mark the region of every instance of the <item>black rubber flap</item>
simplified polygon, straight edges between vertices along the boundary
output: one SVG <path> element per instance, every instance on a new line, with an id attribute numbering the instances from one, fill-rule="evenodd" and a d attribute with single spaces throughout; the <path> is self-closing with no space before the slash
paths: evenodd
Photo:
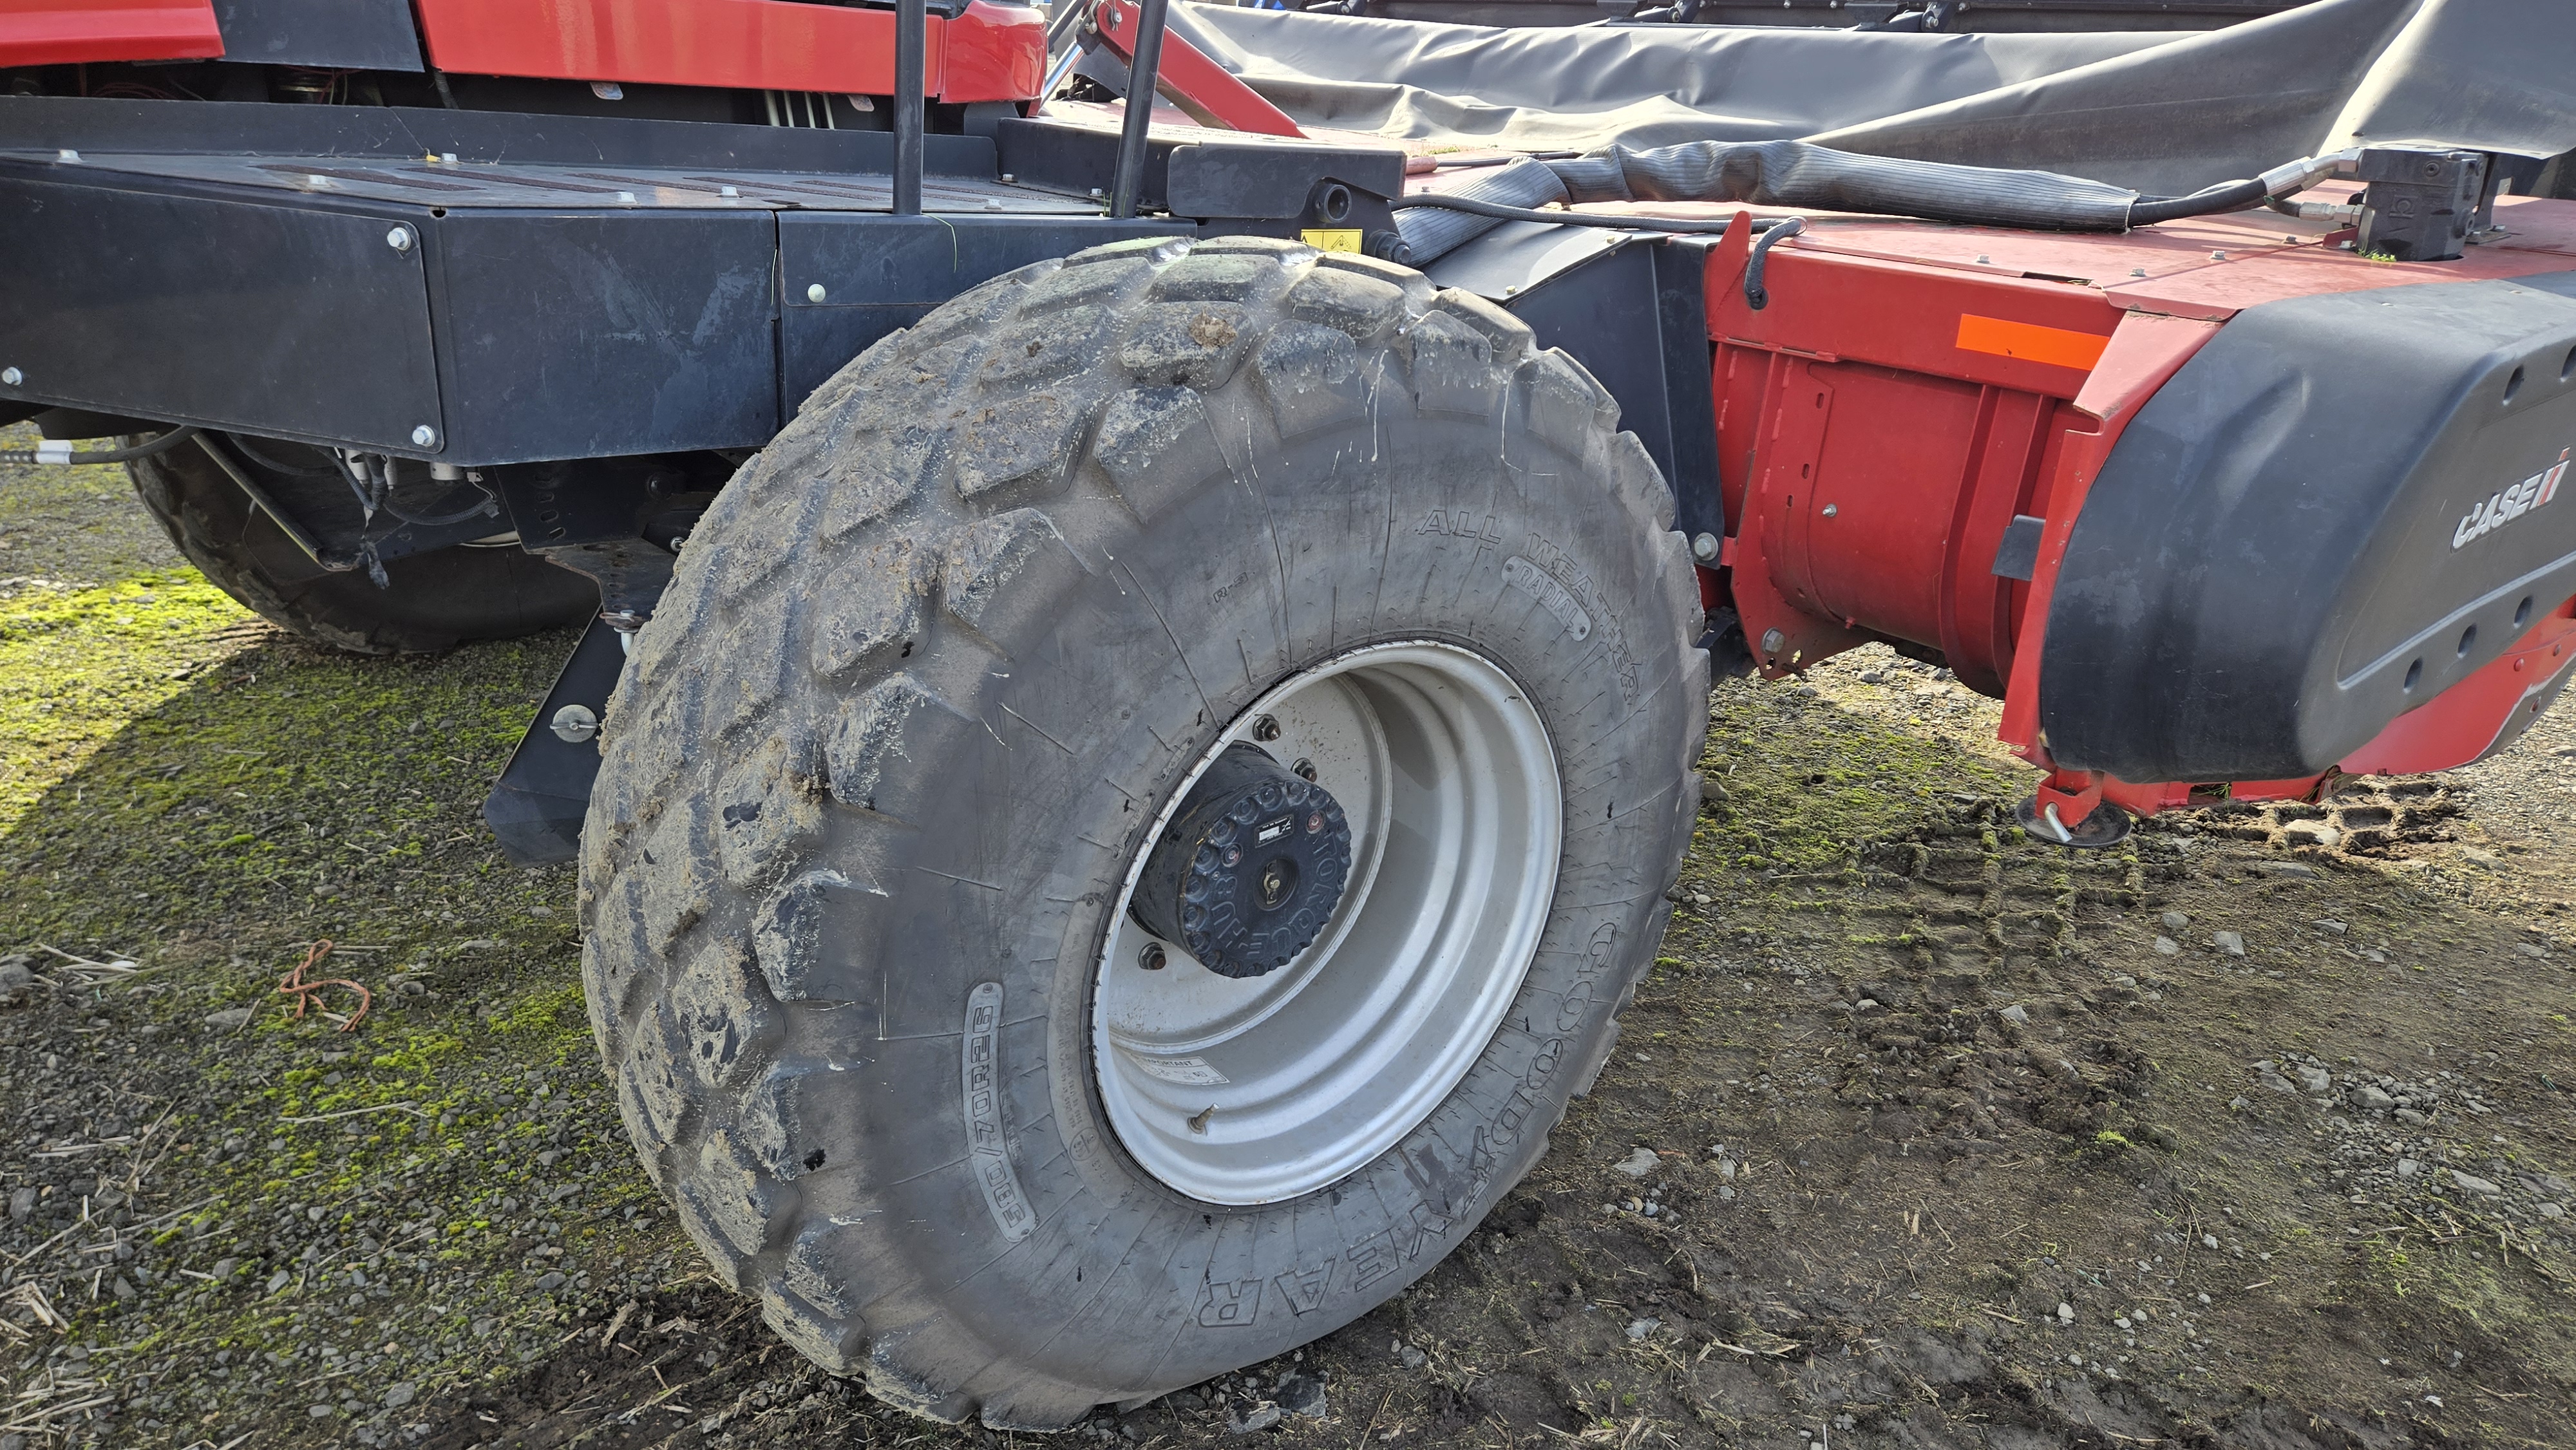
<path id="1" fill-rule="evenodd" d="M 2049 748 L 2060 763 L 2141 782 L 2285 779 L 2317 773 L 2500 653 L 2538 617 L 2576 592 L 2576 492 L 2560 486 L 2576 440 L 2576 271 L 2520 280 L 2436 284 L 2277 301 L 2241 312 L 2143 407 L 2112 452 L 2075 525 L 2046 624 L 2039 705 Z"/>

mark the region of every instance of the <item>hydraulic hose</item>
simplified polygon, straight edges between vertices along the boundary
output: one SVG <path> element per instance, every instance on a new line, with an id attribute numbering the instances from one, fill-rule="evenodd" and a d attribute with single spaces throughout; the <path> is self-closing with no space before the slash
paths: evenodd
<path id="1" fill-rule="evenodd" d="M 1795 216 L 1779 220 L 1762 234 L 1750 247 L 1742 287 L 1748 306 L 1757 312 L 1767 308 L 1770 299 L 1764 280 L 1767 256 L 1772 248 L 1779 243 L 1802 233 L 1807 225 L 1803 218 Z"/>
<path id="2" fill-rule="evenodd" d="M 41 442 L 33 449 L 0 450 L 0 464 L 81 465 L 120 463 L 158 455 L 183 444 L 196 436 L 199 430 L 194 427 L 179 427 L 159 435 L 140 445 L 101 451 L 75 451 L 70 440 L 49 440 Z"/>
<path id="3" fill-rule="evenodd" d="M 2357 151 L 2303 158 L 2251 178 L 2229 181 L 2180 197 L 2153 197 L 2074 175 L 1905 160 L 1838 151 L 1795 140 L 1752 143 L 1695 142 L 1638 151 L 1619 146 L 1569 159 L 1519 158 L 1450 192 L 1403 197 L 1394 206 L 1415 212 L 1398 223 L 1418 267 L 1508 219 L 1679 232 L 1723 229 L 1722 225 L 1643 217 L 1593 218 L 1564 213 L 1531 214 L 1539 207 L 1613 201 L 1702 201 L 1910 216 L 1937 221 L 2043 230 L 2118 231 L 2184 217 L 2245 209 L 2302 190 L 2357 155 Z"/>
<path id="4" fill-rule="evenodd" d="M 1666 233 L 1723 235 L 1732 225 L 1734 218 L 1714 219 L 1601 214 L 1509 206 L 1460 195 L 1427 193 L 1409 196 L 1390 203 L 1391 209 L 1432 208 L 1455 211 L 1500 221 L 1527 221 L 1608 229 L 1646 231 Z M 1786 219 L 1754 219 L 1751 224 L 1756 233 L 1764 232 Z"/>
<path id="5" fill-rule="evenodd" d="M 2185 196 L 2173 198 L 2140 197 L 2128 207 L 2128 223 L 2132 228 L 2188 217 L 2242 210 L 2262 202 L 2269 195 L 2261 180 L 2249 178 L 2219 184 Z"/>

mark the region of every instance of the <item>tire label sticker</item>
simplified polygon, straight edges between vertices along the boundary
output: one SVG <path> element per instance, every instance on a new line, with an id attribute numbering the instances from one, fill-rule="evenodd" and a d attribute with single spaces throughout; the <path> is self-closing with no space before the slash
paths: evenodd
<path id="1" fill-rule="evenodd" d="M 968 1165 L 1005 1240 L 1015 1242 L 1028 1236 L 1034 1225 L 1034 1214 L 1019 1185 L 1008 1152 L 1002 1121 L 997 1042 L 1003 999 L 1001 984 L 986 981 L 971 989 L 963 1037 L 962 1074 L 969 1154 Z"/>
<path id="2" fill-rule="evenodd" d="M 1568 633 L 1578 642 L 1588 639 L 1592 629 L 1591 618 L 1567 589 L 1524 557 L 1514 555 L 1504 562 L 1502 573 L 1506 581 L 1534 596 L 1541 606 L 1558 619 Z"/>
<path id="3" fill-rule="evenodd" d="M 1231 1080 L 1200 1057 L 1163 1058 L 1128 1052 L 1127 1058 L 1139 1071 L 1163 1081 L 1184 1085 L 1201 1086 L 1226 1085 Z"/>

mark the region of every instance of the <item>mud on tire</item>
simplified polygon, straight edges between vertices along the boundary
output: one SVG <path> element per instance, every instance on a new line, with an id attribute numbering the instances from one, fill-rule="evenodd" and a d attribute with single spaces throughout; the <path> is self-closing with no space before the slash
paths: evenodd
<path id="1" fill-rule="evenodd" d="M 1352 1320 L 1426 1272 L 1539 1157 L 1568 1097 L 1591 1083 L 1616 1036 L 1613 1018 L 1658 940 L 1696 806 L 1707 681 L 1695 577 L 1662 480 L 1595 380 L 1500 309 L 1387 264 L 1260 239 L 1118 243 L 998 278 L 871 349 L 817 392 L 701 523 L 613 698 L 581 860 L 586 982 L 595 1028 L 639 1153 L 711 1260 L 797 1349 L 893 1403 L 941 1419 L 1040 1429 L 1279 1353 Z M 1372 641 L 1431 639 L 1469 647 L 1525 686 L 1552 740 L 1563 790 L 1564 850 L 1542 940 L 1500 1027 L 1456 1088 L 1403 1140 L 1336 1185 L 1283 1202 L 1231 1208 L 1183 1197 L 1136 1167 L 1102 1117 L 1088 1037 L 1093 973 L 1123 876 L 1190 762 L 1264 689 L 1313 662 Z"/>

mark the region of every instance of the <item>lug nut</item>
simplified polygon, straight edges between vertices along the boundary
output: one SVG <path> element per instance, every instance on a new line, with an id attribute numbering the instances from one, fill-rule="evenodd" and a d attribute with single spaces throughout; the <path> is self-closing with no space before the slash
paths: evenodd
<path id="1" fill-rule="evenodd" d="M 1138 965 L 1143 971 L 1162 971 L 1167 966 L 1167 952 L 1160 941 L 1149 941 L 1139 950 Z"/>
<path id="2" fill-rule="evenodd" d="M 1293 773 L 1311 783 L 1317 779 L 1317 770 L 1311 759 L 1299 758 L 1291 768 Z"/>
<path id="3" fill-rule="evenodd" d="M 1281 727 L 1274 717 L 1267 715 L 1256 718 L 1251 731 L 1254 740 L 1262 742 L 1271 742 L 1281 738 Z"/>

